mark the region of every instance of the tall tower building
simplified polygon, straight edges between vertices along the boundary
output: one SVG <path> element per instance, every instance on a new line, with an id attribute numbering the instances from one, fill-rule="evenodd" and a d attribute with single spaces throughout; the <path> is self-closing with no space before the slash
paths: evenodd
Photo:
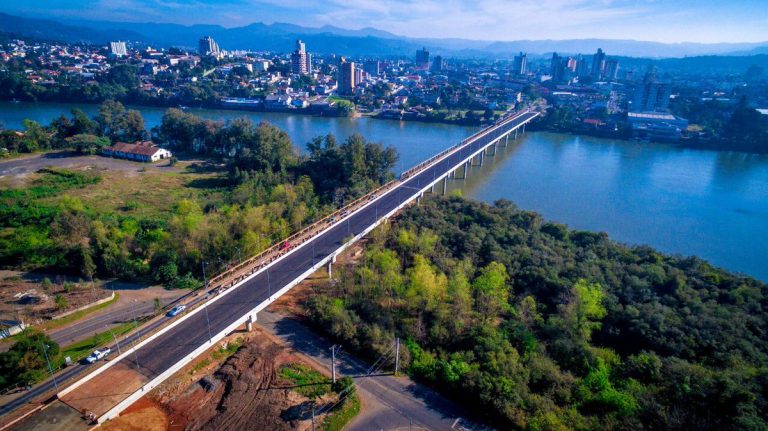
<path id="1" fill-rule="evenodd" d="M 118 42 L 110 42 L 110 50 L 111 54 L 120 57 L 125 56 L 127 55 L 127 51 L 125 42 L 121 41 L 116 41 Z"/>
<path id="2" fill-rule="evenodd" d="M 296 49 L 291 55 L 291 70 L 293 74 L 299 75 L 303 75 L 308 74 L 311 70 L 311 55 L 307 53 L 305 45 L 301 40 L 296 40 Z"/>
<path id="3" fill-rule="evenodd" d="M 211 36 L 205 36 L 199 40 L 199 47 L 198 51 L 201 56 L 205 56 L 209 55 L 214 56 L 218 56 L 220 53 L 220 49 L 218 45 Z"/>
<path id="4" fill-rule="evenodd" d="M 513 63 L 513 73 L 516 75 L 525 75 L 527 72 L 527 54 L 520 51 L 519 55 L 515 56 Z"/>
<path id="5" fill-rule="evenodd" d="M 637 112 L 664 112 L 668 109 L 671 93 L 671 85 L 667 83 L 661 83 L 657 82 L 654 73 L 648 73 L 641 84 L 636 88 L 632 106 L 632 111 Z"/>
<path id="6" fill-rule="evenodd" d="M 429 58 L 430 54 L 428 50 L 427 51 L 425 47 L 421 49 L 416 51 L 416 65 L 421 68 L 427 68 L 429 64 Z"/>
<path id="7" fill-rule="evenodd" d="M 432 62 L 431 68 L 431 72 L 436 73 L 442 73 L 445 67 L 443 57 L 439 55 L 435 56 Z"/>
<path id="8" fill-rule="evenodd" d="M 606 56 L 602 49 L 599 48 L 593 58 L 591 73 L 592 78 L 597 81 L 601 79 L 603 75 L 605 66 L 605 58 Z"/>
<path id="9" fill-rule="evenodd" d="M 551 75 L 553 83 L 562 83 L 564 80 L 566 65 L 563 58 L 556 53 L 553 53 L 551 61 Z"/>
<path id="10" fill-rule="evenodd" d="M 345 95 L 353 95 L 356 83 L 355 81 L 356 73 L 355 63 L 342 60 L 340 67 L 339 92 Z"/>
<path id="11" fill-rule="evenodd" d="M 605 61 L 605 65 L 604 69 L 603 78 L 612 81 L 616 81 L 618 77 L 619 65 L 619 60 L 611 59 Z"/>
<path id="12" fill-rule="evenodd" d="M 380 62 L 376 60 L 373 60 L 369 61 L 365 61 L 363 67 L 364 71 L 369 75 L 372 77 L 378 77 L 380 73 Z"/>

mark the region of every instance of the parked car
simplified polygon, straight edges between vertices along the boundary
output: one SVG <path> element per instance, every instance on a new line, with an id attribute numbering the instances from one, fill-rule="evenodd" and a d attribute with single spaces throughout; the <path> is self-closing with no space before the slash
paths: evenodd
<path id="1" fill-rule="evenodd" d="M 107 347 L 105 348 L 95 350 L 92 354 L 85 359 L 87 363 L 91 364 L 106 357 L 110 352 L 111 354 L 111 349 Z"/>
<path id="2" fill-rule="evenodd" d="M 186 305 L 177 305 L 168 312 L 167 315 L 169 317 L 173 317 L 187 309 Z"/>

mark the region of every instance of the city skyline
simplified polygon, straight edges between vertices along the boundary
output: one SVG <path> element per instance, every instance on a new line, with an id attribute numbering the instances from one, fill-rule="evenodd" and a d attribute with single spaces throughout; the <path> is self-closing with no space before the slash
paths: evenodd
<path id="1" fill-rule="evenodd" d="M 683 0 L 675 2 L 612 0 L 520 0 L 512 1 L 486 0 L 475 2 L 460 0 L 439 1 L 435 0 L 418 1 L 412 0 L 378 1 L 364 0 L 351 5 L 335 0 L 318 5 L 291 0 L 237 0 L 233 1 L 199 0 L 188 2 L 168 0 L 49 0 L 41 4 L 15 0 L 6 0 L 2 11 L 13 14 L 74 20 L 96 20 L 142 22 L 166 22 L 186 25 L 207 24 L 235 27 L 257 22 L 283 22 L 312 27 L 330 25 L 350 29 L 370 27 L 408 37 L 459 38 L 479 40 L 566 39 L 601 38 L 653 41 L 668 43 L 693 42 L 703 43 L 768 41 L 768 8 L 759 0 L 743 0 L 728 2 Z"/>

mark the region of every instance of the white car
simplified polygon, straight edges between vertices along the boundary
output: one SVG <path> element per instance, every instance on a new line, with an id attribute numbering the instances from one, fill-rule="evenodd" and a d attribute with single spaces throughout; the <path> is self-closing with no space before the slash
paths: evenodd
<path id="1" fill-rule="evenodd" d="M 107 347 L 108 348 L 99 349 L 94 351 L 91 355 L 86 358 L 86 362 L 91 363 L 91 364 L 106 357 L 110 352 L 111 354 L 111 349 Z"/>
<path id="2" fill-rule="evenodd" d="M 184 305 L 179 305 L 177 306 L 176 306 L 167 313 L 168 318 L 169 317 L 173 317 L 177 315 L 188 308 Z"/>

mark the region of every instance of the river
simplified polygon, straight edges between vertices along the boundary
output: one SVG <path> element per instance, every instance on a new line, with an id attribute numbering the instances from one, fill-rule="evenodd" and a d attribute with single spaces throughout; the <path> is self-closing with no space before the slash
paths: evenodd
<path id="1" fill-rule="evenodd" d="M 647 244 L 666 252 L 700 256 L 719 266 L 768 281 L 768 156 L 686 149 L 670 145 L 629 142 L 538 132 L 527 134 L 493 157 L 487 157 L 485 167 L 473 167 L 467 180 L 450 181 L 450 189 L 461 188 L 464 196 L 489 202 L 503 198 L 513 201 L 519 208 L 540 212 L 545 218 L 567 224 L 572 228 L 607 232 L 616 240 L 630 244 Z M 467 136 L 473 129 L 446 125 L 369 119 L 323 118 L 289 114 L 249 113 L 215 110 L 189 110 L 194 113 L 216 119 L 228 119 L 247 115 L 256 121 L 267 120 L 286 130 L 296 144 L 301 147 L 313 137 L 331 132 L 342 138 L 357 132 L 371 140 L 395 146 L 401 154 L 400 171 Z M 45 123 L 73 107 L 65 104 L 0 103 L 0 121 L 10 128 L 18 128 L 25 117 Z M 141 108 L 148 128 L 159 124 L 163 108 Z M 93 116 L 98 108 L 93 105 L 77 106 Z"/>

